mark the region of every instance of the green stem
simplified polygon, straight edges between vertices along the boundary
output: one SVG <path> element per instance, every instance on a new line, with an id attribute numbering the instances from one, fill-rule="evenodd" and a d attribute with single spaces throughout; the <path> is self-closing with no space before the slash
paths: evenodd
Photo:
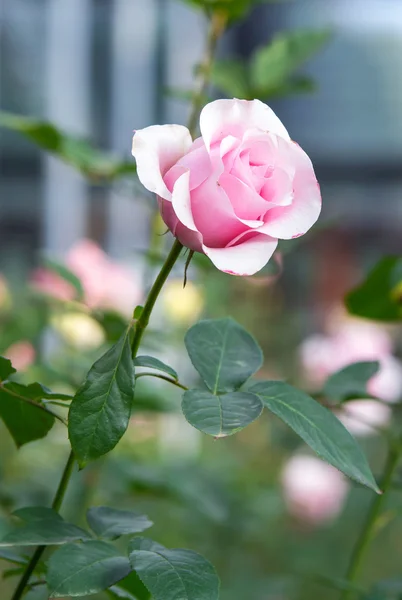
<path id="1" fill-rule="evenodd" d="M 46 546 L 38 546 L 32 556 L 25 570 L 13 595 L 11 600 L 20 600 L 23 595 L 30 578 L 34 571 L 42 555 L 46 548 Z M 66 490 L 72 474 L 74 463 L 74 453 L 71 451 L 62 476 L 52 504 L 53 509 L 58 512 L 60 508 L 66 492 Z"/>
<path id="2" fill-rule="evenodd" d="M 147 326 L 153 309 L 160 292 L 181 252 L 183 245 L 176 239 L 148 295 L 147 299 L 140 316 L 136 322 L 134 334 L 131 346 L 132 350 L 132 357 L 135 358 L 137 354 L 141 341 L 142 337 Z"/>
<path id="3" fill-rule="evenodd" d="M 58 420 L 66 426 L 68 425 L 65 420 L 61 416 L 47 408 L 46 406 L 39 403 L 31 398 L 25 397 L 17 393 L 12 391 L 6 387 L 2 384 L 0 384 L 0 388 L 6 393 L 24 402 L 33 406 L 38 409 L 43 411 L 47 413 L 54 418 Z"/>
<path id="4" fill-rule="evenodd" d="M 211 16 L 205 52 L 202 62 L 198 79 L 194 91 L 191 110 L 188 122 L 188 128 L 193 138 L 197 128 L 200 111 L 202 107 L 206 89 L 208 85 L 217 44 L 217 43 L 225 28 L 227 20 L 227 16 L 225 12 L 216 10 Z M 143 334 L 148 324 L 153 308 L 161 290 L 177 259 L 183 247 L 180 241 L 176 240 L 160 272 L 151 289 L 142 312 L 136 323 L 134 335 L 132 342 L 132 357 L 136 357 Z"/>
<path id="5" fill-rule="evenodd" d="M 157 378 L 168 382 L 182 389 L 183 390 L 187 391 L 189 388 L 182 384 L 178 381 L 168 376 L 161 374 L 150 372 L 144 372 L 136 374 L 136 379 L 146 376 Z"/>
<path id="6" fill-rule="evenodd" d="M 359 537 L 354 548 L 348 570 L 346 575 L 346 579 L 350 584 L 355 583 L 360 571 L 365 557 L 369 548 L 375 532 L 376 524 L 388 492 L 392 486 L 392 479 L 399 462 L 401 450 L 392 446 L 391 445 L 380 484 L 382 494 L 376 496 L 373 500 Z M 341 600 L 349 600 L 354 596 L 354 592 L 347 590 L 341 595 Z"/>

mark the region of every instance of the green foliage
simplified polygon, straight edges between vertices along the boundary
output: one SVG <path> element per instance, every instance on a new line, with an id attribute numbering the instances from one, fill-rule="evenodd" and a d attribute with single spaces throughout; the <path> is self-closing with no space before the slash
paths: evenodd
<path id="1" fill-rule="evenodd" d="M 402 258 L 397 256 L 390 256 L 382 258 L 369 273 L 365 281 L 349 293 L 344 300 L 349 313 L 362 317 L 374 320 L 383 321 L 398 321 L 402 320 Z"/>
<path id="2" fill-rule="evenodd" d="M 127 558 L 121 555 L 112 544 L 101 541 L 87 541 L 79 544 L 75 543 L 65 545 L 52 554 L 48 562 L 48 568 L 47 581 L 51 597 L 82 596 L 98 593 L 113 585 L 126 577 L 130 571 L 130 564 Z"/>
<path id="3" fill-rule="evenodd" d="M 81 467 L 90 460 L 94 460 L 113 449 L 126 431 L 129 422 L 134 394 L 134 387 L 135 383 L 133 362 L 131 358 L 130 335 L 129 327 L 119 341 L 106 352 L 91 368 L 83 385 L 79 388 L 72 401 L 69 413 L 69 437 L 76 457 Z"/>
<path id="4" fill-rule="evenodd" d="M 101 506 L 90 508 L 87 512 L 87 520 L 90 527 L 98 537 L 111 540 L 115 539 L 123 535 L 138 533 L 144 531 L 154 524 L 149 520 L 147 516 L 139 513 Z"/>
<path id="5" fill-rule="evenodd" d="M 169 549 L 149 539 L 143 538 L 135 538 L 130 544 L 130 560 L 132 567 L 136 572 L 155 600 L 209 600 L 218 600 L 219 594 L 219 579 L 213 566 L 202 556 L 192 551 L 179 549 Z"/>
<path id="6" fill-rule="evenodd" d="M 112 180 L 124 175 L 133 174 L 136 170 L 133 162 L 122 161 L 106 153 L 97 150 L 84 140 L 65 133 L 50 123 L 31 118 L 0 111 L 0 127 L 19 132 L 42 149 L 51 153 L 80 171 L 86 176 L 95 180 Z"/>
<path id="7" fill-rule="evenodd" d="M 341 471 L 349 477 L 379 493 L 379 491 L 366 459 L 359 446 L 355 440 L 335 416 L 327 409 L 303 392 L 296 389 L 286 383 L 274 381 L 266 381 L 256 383 L 249 387 L 248 391 L 257 394 L 266 407 L 286 423 L 323 459 Z"/>
<path id="8" fill-rule="evenodd" d="M 236 433 L 254 421 L 261 415 L 263 408 L 263 404 L 256 395 L 241 391 L 219 395 L 214 395 L 207 391 L 194 389 L 185 392 L 183 396 L 182 408 L 184 415 L 189 423 L 197 429 L 207 434 L 217 437 L 224 437 Z"/>
<path id="9" fill-rule="evenodd" d="M 59 514 L 51 509 L 42 507 L 34 507 L 17 510 L 12 514 L 17 517 L 24 522 L 6 534 L 0 541 L 0 546 L 26 546 L 49 545 L 58 545 L 80 540 L 88 540 L 91 536 L 84 530 L 72 524 L 65 522 Z"/>
<path id="10" fill-rule="evenodd" d="M 150 356 L 139 356 L 134 359 L 134 365 L 137 367 L 146 367 L 158 370 L 170 375 L 173 379 L 178 380 L 178 375 L 175 370 L 158 359 Z"/>
<path id="11" fill-rule="evenodd" d="M 339 403 L 349 400 L 366 398 L 371 397 L 367 390 L 367 385 L 370 379 L 378 372 L 381 364 L 377 361 L 370 362 L 360 362 L 349 365 L 333 374 L 329 377 L 325 384 L 323 392 L 325 397 Z"/>
<path id="12" fill-rule="evenodd" d="M 0 356 L 0 382 L 2 382 L 8 379 L 12 374 L 16 373 L 16 369 L 13 368 L 10 360 L 4 357 Z"/>
<path id="13" fill-rule="evenodd" d="M 2 419 L 18 447 L 35 440 L 45 437 L 53 426 L 55 421 L 53 415 L 45 411 L 43 406 L 37 401 L 47 393 L 37 395 L 40 384 L 32 384 L 28 386 L 13 382 L 7 382 L 0 385 L 0 418 Z"/>
<path id="14" fill-rule="evenodd" d="M 280 33 L 268 44 L 257 49 L 251 57 L 248 63 L 238 60 L 230 60 L 216 61 L 213 67 L 211 79 L 213 83 L 230 97 L 237 97 L 250 100 L 257 98 L 263 100 L 290 94 L 309 92 L 316 88 L 311 78 L 297 74 L 298 69 L 318 52 L 330 38 L 330 32 L 325 28 L 324 30 L 303 30 Z"/>
<path id="15" fill-rule="evenodd" d="M 231 318 L 204 320 L 199 322 L 188 330 L 185 337 L 185 344 L 192 363 L 209 389 L 215 394 L 236 390 L 252 375 L 262 366 L 263 358 L 262 351 L 253 337 L 243 328 Z"/>
<path id="16" fill-rule="evenodd" d="M 125 592 L 132 594 L 136 600 L 150 600 L 150 593 L 141 581 L 135 571 L 132 571 L 125 579 L 121 581 L 117 587 Z M 109 589 L 113 589 L 117 586 L 113 586 Z"/>
<path id="17" fill-rule="evenodd" d="M 328 40 L 331 32 L 325 29 L 321 30 L 295 31 L 277 34 L 269 44 L 257 50 L 252 58 L 250 66 L 250 75 L 252 87 L 264 95 L 269 95 L 275 90 L 279 89 L 292 77 L 293 73 L 318 52 Z"/>

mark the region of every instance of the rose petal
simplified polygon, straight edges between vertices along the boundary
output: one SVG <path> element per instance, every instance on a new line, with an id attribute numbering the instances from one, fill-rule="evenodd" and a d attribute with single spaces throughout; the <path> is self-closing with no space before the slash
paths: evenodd
<path id="1" fill-rule="evenodd" d="M 218 269 L 222 271 L 233 275 L 246 276 L 253 275 L 262 269 L 272 256 L 277 246 L 278 240 L 265 235 L 256 234 L 251 238 L 246 240 L 238 245 L 224 248 L 211 248 L 204 245 L 202 247 L 204 252 Z"/>
<path id="2" fill-rule="evenodd" d="M 202 246 L 203 239 L 200 233 L 189 229 L 179 221 L 173 207 L 172 202 L 159 197 L 158 199 L 161 215 L 168 228 L 177 239 L 185 246 L 197 252 L 203 252 Z"/>
<path id="3" fill-rule="evenodd" d="M 263 215 L 269 206 L 265 200 L 244 182 L 233 175 L 224 172 L 219 178 L 219 182 L 231 201 L 234 211 L 238 217 L 249 222 L 258 219 Z M 263 224 L 257 221 L 254 226 L 259 226 Z"/>
<path id="4" fill-rule="evenodd" d="M 249 101 L 243 100 L 234 99 L 230 100 L 217 100 L 206 105 L 202 111 L 200 117 L 200 128 L 203 139 L 208 150 L 210 150 L 212 144 L 229 135 L 242 139 L 245 132 L 249 129 L 259 129 L 267 132 L 271 132 L 287 140 L 290 140 L 289 134 L 280 120 L 275 114 L 270 107 L 258 100 Z"/>
<path id="5" fill-rule="evenodd" d="M 287 161 L 296 166 L 295 176 L 293 182 L 293 202 L 289 205 L 272 207 L 266 214 L 264 218 L 265 224 L 261 229 L 261 231 L 280 239 L 289 239 L 297 237 L 306 233 L 318 219 L 321 209 L 321 195 L 320 190 L 311 161 L 305 152 L 296 143 L 290 143 L 287 152 Z M 277 204 L 278 199 L 274 200 Z"/>
<path id="6" fill-rule="evenodd" d="M 163 180 L 163 177 L 170 168 L 188 151 L 192 144 L 192 140 L 189 132 L 186 127 L 179 125 L 154 125 L 137 131 L 133 138 L 132 153 L 136 160 L 137 164 L 137 173 L 140 180 L 144 187 L 162 197 L 169 200 L 171 198 L 171 194 Z"/>
<path id="7" fill-rule="evenodd" d="M 215 175 L 212 175 L 200 186 L 192 191 L 191 196 L 191 207 L 195 225 L 197 230 L 201 233 L 205 244 L 210 247 L 224 247 L 232 241 L 238 235 L 245 232 L 249 229 L 249 225 L 245 225 L 235 214 L 231 203 L 223 188 L 216 179 Z"/>
<path id="8" fill-rule="evenodd" d="M 172 198 L 172 206 L 180 222 L 192 231 L 197 231 L 194 221 L 191 208 L 190 183 L 190 172 L 187 171 L 177 179 L 173 189 Z"/>

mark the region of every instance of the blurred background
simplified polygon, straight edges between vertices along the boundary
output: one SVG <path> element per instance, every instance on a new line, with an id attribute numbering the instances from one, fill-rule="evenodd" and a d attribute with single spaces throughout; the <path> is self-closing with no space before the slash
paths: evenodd
<path id="1" fill-rule="evenodd" d="M 240 280 L 210 269 L 206 260 L 194 260 L 187 289 L 182 291 L 182 265 L 177 269 L 160 302 L 147 339 L 148 350 L 178 367 L 185 383 L 197 380 L 184 355 L 183 334 L 198 317 L 230 314 L 255 333 L 265 352 L 264 377 L 285 377 L 308 390 L 322 383 L 318 380 L 352 361 L 379 358 L 388 372 L 382 395 L 390 402 L 401 398 L 400 332 L 353 322 L 342 314 L 342 297 L 383 254 L 401 253 L 402 195 L 402 4 L 400 0 L 291 0 L 259 6 L 226 33 L 219 50 L 220 59 L 236 56 L 246 61 L 278 32 L 330 28 L 333 35 L 302 69 L 317 85 L 312 93 L 274 97 L 269 101 L 293 137 L 312 157 L 323 194 L 323 212 L 319 223 L 308 236 L 282 247 L 268 270 L 257 277 Z M 86 505 L 109 504 L 145 511 L 156 524 L 152 535 L 167 546 L 185 546 L 205 554 L 217 568 L 222 579 L 222 600 L 307 600 L 339 597 L 322 579 L 343 576 L 349 553 L 371 493 L 347 483 L 331 470 L 322 473 L 291 432 L 267 415 L 238 436 L 215 442 L 190 428 L 176 412 L 180 402 L 179 392 L 146 382 L 141 388 L 131 428 L 113 455 L 78 473 L 65 510 L 66 516 L 83 519 Z M 161 256 L 171 241 L 155 219 L 153 199 L 144 194 L 134 177 L 127 176 L 105 183 L 87 179 L 69 165 L 45 153 L 16 132 L 0 128 L 0 352 L 19 364 L 21 382 L 37 381 L 69 391 L 79 384 L 94 359 L 117 335 L 135 305 L 142 302 Z M 96 146 L 130 162 L 132 130 L 156 123 L 186 123 L 188 108 L 183 90 L 191 89 L 194 68 L 202 53 L 206 25 L 201 15 L 182 2 L 169 0 L 0 0 L 0 110 L 50 121 L 63 130 L 90 140 Z M 63 428 L 54 428 L 46 440 L 28 444 L 17 453 L 8 434 L 0 422 L 0 531 L 14 507 L 48 503 L 68 448 Z M 366 583 L 399 574 L 402 527 L 398 519 L 381 531 L 365 570 Z M 390 415 L 367 411 L 360 420 L 373 426 L 354 429 L 377 470 L 381 467 L 385 445 L 375 429 L 388 423 Z M 396 491 L 390 517 L 401 512 Z M 7 577 L 0 585 L 6 597 L 13 581 Z M 161 352 L 166 339 L 174 339 L 174 348 Z M 42 590 L 34 590 L 31 598 L 46 598 Z M 151 240 L 153 256 L 145 254 Z"/>

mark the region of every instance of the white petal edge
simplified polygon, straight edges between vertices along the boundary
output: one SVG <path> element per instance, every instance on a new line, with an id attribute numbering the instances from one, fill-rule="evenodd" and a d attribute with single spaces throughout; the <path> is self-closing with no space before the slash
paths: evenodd
<path id="1" fill-rule="evenodd" d="M 270 107 L 258 100 L 251 101 L 235 99 L 228 100 L 220 99 L 206 105 L 203 109 L 200 116 L 200 130 L 206 146 L 209 151 L 213 140 L 220 140 L 223 136 L 232 135 L 234 134 L 224 131 L 228 126 L 232 125 L 238 129 L 241 136 L 249 129 L 258 129 L 265 132 L 274 134 L 287 140 L 290 140 L 290 136 L 281 121 Z"/>
<path id="2" fill-rule="evenodd" d="M 191 208 L 190 181 L 190 171 L 188 170 L 180 176 L 176 181 L 173 188 L 172 197 L 171 201 L 175 213 L 180 222 L 192 231 L 197 231 L 194 221 Z"/>
<path id="3" fill-rule="evenodd" d="M 204 245 L 202 247 L 204 252 L 218 269 L 228 274 L 240 276 L 248 276 L 253 275 L 262 269 L 268 262 L 272 256 L 278 244 L 278 240 L 261 234 L 234 246 L 223 248 L 210 248 Z"/>
<path id="4" fill-rule="evenodd" d="M 155 125 L 136 131 L 133 137 L 132 150 L 132 154 L 136 160 L 138 177 L 145 188 L 168 200 L 171 200 L 171 194 L 163 181 L 163 177 L 168 170 L 183 156 L 188 152 L 192 144 L 192 138 L 187 128 L 181 125 Z"/>

